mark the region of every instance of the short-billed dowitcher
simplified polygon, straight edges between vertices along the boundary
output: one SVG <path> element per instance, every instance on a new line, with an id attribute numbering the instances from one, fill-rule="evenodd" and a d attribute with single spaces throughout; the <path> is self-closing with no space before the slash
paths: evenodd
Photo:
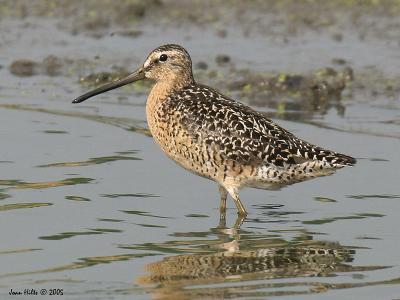
<path id="1" fill-rule="evenodd" d="M 247 106 L 221 94 L 213 89 L 195 82 L 192 72 L 192 61 L 187 51 L 179 45 L 170 44 L 159 47 L 150 53 L 142 67 L 124 78 L 107 84 L 88 92 L 74 100 L 73 103 L 79 103 L 93 96 L 146 78 L 156 81 L 147 99 L 146 112 L 149 129 L 155 140 L 166 154 L 184 168 L 196 174 L 218 182 L 221 197 L 220 210 L 223 215 L 226 209 L 226 197 L 229 192 L 235 203 L 239 214 L 244 217 L 247 213 L 238 195 L 239 190 L 244 187 L 250 187 L 266 189 L 274 189 L 294 183 L 321 176 L 332 174 L 336 169 L 355 164 L 356 160 L 352 157 L 316 146 L 298 138 L 263 115 Z"/>

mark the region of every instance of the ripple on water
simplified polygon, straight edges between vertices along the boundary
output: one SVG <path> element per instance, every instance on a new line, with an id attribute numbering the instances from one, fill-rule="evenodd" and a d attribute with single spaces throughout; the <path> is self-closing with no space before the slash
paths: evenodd
<path id="1" fill-rule="evenodd" d="M 185 217 L 192 218 L 209 218 L 210 216 L 202 214 L 188 214 L 186 215 L 185 216 Z"/>
<path id="2" fill-rule="evenodd" d="M 21 189 L 44 189 L 56 187 L 73 185 L 82 184 L 86 184 L 90 183 L 95 180 L 91 178 L 85 178 L 76 177 L 72 178 L 69 178 L 57 181 L 41 182 L 27 182 L 20 180 L 0 180 L 0 186 L 7 186 L 8 188 Z"/>
<path id="3" fill-rule="evenodd" d="M 129 197 L 138 198 L 143 198 L 160 197 L 158 196 L 153 194 L 143 193 L 128 193 L 126 194 L 103 194 L 99 195 L 102 197 L 109 198 L 131 198 Z"/>
<path id="4" fill-rule="evenodd" d="M 136 225 L 147 228 L 166 228 L 168 227 L 163 225 L 149 224 L 135 223 Z"/>
<path id="5" fill-rule="evenodd" d="M 96 220 L 103 222 L 116 222 L 114 223 L 124 222 L 124 220 L 118 219 L 103 218 L 99 218 Z"/>
<path id="6" fill-rule="evenodd" d="M 44 249 L 38 248 L 21 248 L 23 249 L 18 249 L 6 250 L 0 251 L 0 255 L 8 254 L 12 254 L 23 253 L 37 251 L 42 250 Z"/>
<path id="7" fill-rule="evenodd" d="M 130 118 L 114 117 L 98 115 L 90 114 L 83 113 L 75 111 L 63 111 L 44 108 L 40 108 L 32 106 L 21 104 L 0 104 L 0 108 L 4 108 L 9 109 L 20 111 L 28 111 L 44 113 L 52 115 L 72 117 L 90 120 L 118 127 L 123 129 L 141 134 L 148 136 L 152 136 L 151 135 L 148 129 L 144 128 L 143 124 L 143 120 L 137 120 Z"/>
<path id="8" fill-rule="evenodd" d="M 325 218 L 312 220 L 307 220 L 302 222 L 303 224 L 307 224 L 320 225 L 329 223 L 334 222 L 340 220 L 350 220 L 361 219 L 370 218 L 383 217 L 386 215 L 374 213 L 358 213 L 360 214 L 356 214 L 349 216 L 342 216 L 329 218 Z"/>
<path id="9" fill-rule="evenodd" d="M 11 273 L 6 274 L 1 277 L 7 277 L 29 275 L 46 273 L 59 272 L 80 269 L 95 266 L 101 264 L 106 264 L 114 262 L 125 261 L 137 258 L 140 258 L 148 256 L 153 256 L 158 254 L 150 253 L 146 253 L 134 254 L 128 253 L 130 254 L 125 254 L 106 256 L 87 257 L 81 258 L 77 261 L 70 264 L 63 265 L 50 268 L 42 269 L 34 271 Z"/>
<path id="10" fill-rule="evenodd" d="M 92 201 L 88 198 L 77 196 L 65 196 L 65 199 L 74 201 L 83 202 L 87 202 Z"/>
<path id="11" fill-rule="evenodd" d="M 0 200 L 2 200 L 12 197 L 10 195 L 2 192 L 1 191 L 0 189 Z"/>
<path id="12" fill-rule="evenodd" d="M 43 133 L 50 134 L 68 134 L 68 132 L 67 131 L 57 130 L 44 130 Z"/>
<path id="13" fill-rule="evenodd" d="M 111 156 L 107 156 L 91 158 L 88 160 L 84 161 L 70 162 L 54 163 L 43 165 L 36 166 L 41 168 L 56 167 L 78 167 L 96 165 L 112 162 L 118 161 L 131 160 L 140 160 L 142 159 L 134 156 L 118 155 L 115 155 Z M 129 154 L 136 154 L 136 152 L 129 152 Z"/>
<path id="14" fill-rule="evenodd" d="M 129 210 L 121 210 L 121 212 L 131 215 L 136 215 L 140 216 L 149 217 L 158 218 L 167 219 L 171 218 L 171 217 L 155 215 L 145 211 Z"/>
<path id="15" fill-rule="evenodd" d="M 293 219 L 292 216 L 304 214 L 304 212 L 300 211 L 288 211 L 283 209 L 285 205 L 279 204 L 260 204 L 256 205 L 252 205 L 260 212 L 256 217 L 248 217 L 246 220 L 259 224 L 268 223 L 278 223 L 297 222 L 297 220 Z"/>
<path id="16" fill-rule="evenodd" d="M 5 211 L 19 209 L 34 208 L 53 205 L 53 203 L 42 203 L 38 202 L 40 203 L 20 203 L 8 204 L 0 205 L 0 211 Z"/>
<path id="17" fill-rule="evenodd" d="M 89 229 L 88 231 L 74 232 L 65 232 L 58 234 L 47 236 L 42 236 L 38 237 L 39 239 L 46 240 L 60 240 L 70 238 L 77 236 L 88 235 L 95 235 L 109 233 L 117 233 L 122 232 L 124 231 L 117 229 L 113 229 L 98 228 L 94 229 Z"/>
<path id="18" fill-rule="evenodd" d="M 331 198 L 325 197 L 314 197 L 314 200 L 319 202 L 326 203 L 332 203 L 337 202 L 336 200 Z"/>
<path id="19" fill-rule="evenodd" d="M 350 195 L 346 196 L 349 198 L 356 199 L 375 199 L 373 198 L 380 199 L 400 199 L 400 195 L 394 194 L 372 194 L 370 195 Z"/>

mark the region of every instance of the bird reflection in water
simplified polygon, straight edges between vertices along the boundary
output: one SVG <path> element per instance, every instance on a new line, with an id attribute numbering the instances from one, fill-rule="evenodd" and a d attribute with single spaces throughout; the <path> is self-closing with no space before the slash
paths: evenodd
<path id="1" fill-rule="evenodd" d="M 321 277 L 334 276 L 338 272 L 358 272 L 384 268 L 377 266 L 352 266 L 348 263 L 352 262 L 356 251 L 333 242 L 313 241 L 310 234 L 303 231 L 300 237 L 294 241 L 289 242 L 275 235 L 266 236 L 239 229 L 242 220 L 238 220 L 234 228 L 227 228 L 223 218 L 218 227 L 210 229 L 209 233 L 180 233 L 175 236 L 199 237 L 213 234 L 217 239 L 202 240 L 172 241 L 152 246 L 162 249 L 174 247 L 176 251 L 189 252 L 193 253 L 166 257 L 159 261 L 146 266 L 147 274 L 135 280 L 140 284 L 145 286 L 155 299 L 161 299 L 233 298 L 240 297 L 262 297 L 282 295 L 307 294 L 325 291 L 331 288 L 333 284 L 311 281 L 307 277 Z M 302 283 L 298 279 L 291 281 L 265 281 L 272 279 L 294 278 L 303 277 Z M 182 250 L 182 246 L 189 246 L 190 250 Z"/>

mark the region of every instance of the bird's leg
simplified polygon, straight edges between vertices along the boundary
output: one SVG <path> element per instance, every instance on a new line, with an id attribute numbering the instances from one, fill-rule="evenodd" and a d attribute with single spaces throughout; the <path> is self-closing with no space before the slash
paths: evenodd
<path id="1" fill-rule="evenodd" d="M 221 213 L 225 213 L 226 211 L 226 201 L 228 192 L 227 191 L 222 185 L 219 185 L 220 199 L 220 211 Z"/>
<path id="2" fill-rule="evenodd" d="M 237 230 L 239 230 L 244 221 L 244 220 L 246 216 L 247 215 L 238 214 L 234 227 Z"/>
<path id="3" fill-rule="evenodd" d="M 226 228 L 226 219 L 225 214 L 221 214 L 220 217 L 219 223 L 217 229 L 218 227 L 219 231 L 223 231 L 226 230 L 227 226 Z"/>
<path id="4" fill-rule="evenodd" d="M 238 211 L 238 215 L 244 217 L 248 216 L 247 215 L 247 212 L 245 208 L 241 202 L 239 197 L 238 194 L 238 190 L 235 188 L 229 188 L 228 191 L 229 193 L 232 197 L 234 201 Z"/>
<path id="5" fill-rule="evenodd" d="M 220 199 L 220 220 L 225 219 L 226 211 L 226 201 L 228 192 L 227 191 L 222 185 L 219 185 Z"/>

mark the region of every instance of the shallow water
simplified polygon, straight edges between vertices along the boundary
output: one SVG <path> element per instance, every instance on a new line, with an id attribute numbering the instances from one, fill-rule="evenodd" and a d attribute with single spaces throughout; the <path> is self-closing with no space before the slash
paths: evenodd
<path id="1" fill-rule="evenodd" d="M 0 88 L 1 147 L 0 202 L 0 291 L 2 299 L 16 299 L 8 294 L 10 290 L 62 288 L 66 299 L 172 299 L 234 298 L 257 299 L 297 296 L 301 298 L 395 299 L 400 296 L 399 236 L 397 232 L 400 191 L 399 184 L 400 100 L 352 94 L 342 101 L 344 114 L 332 107 L 322 114 L 317 111 L 296 121 L 278 120 L 280 124 L 300 137 L 328 148 L 355 156 L 358 160 L 356 167 L 343 169 L 334 175 L 294 185 L 279 191 L 244 190 L 240 195 L 250 215 L 238 229 L 234 204 L 230 201 L 226 223 L 219 221 L 219 198 L 216 184 L 188 173 L 169 160 L 148 135 L 144 110 L 145 96 L 131 94 L 125 90 L 111 92 L 76 106 L 69 102 L 86 89 L 77 83 L 77 76 L 48 77 L 43 75 L 24 78 L 12 76 L 7 68 L 2 68 Z M 149 27 L 147 34 L 135 39 L 112 37 L 97 39 L 74 36 L 59 30 L 49 21 L 34 20 L 35 26 L 24 26 L 25 22 L 2 21 L 4 35 L 0 63 L 3 67 L 26 54 L 21 47 L 32 46 L 31 58 L 40 60 L 49 54 L 85 59 L 100 55 L 102 61 L 97 69 L 106 68 L 123 57 L 133 68 L 158 44 L 173 40 L 187 46 L 194 60 L 210 60 L 218 53 L 228 53 L 238 65 L 264 71 L 279 69 L 303 72 L 325 66 L 331 58 L 343 54 L 343 44 L 321 53 L 316 46 L 328 41 L 314 37 L 311 42 L 292 42 L 284 47 L 253 37 L 246 38 L 247 49 L 265 49 L 270 56 L 255 50 L 244 59 L 236 49 L 245 38 L 232 32 L 231 39 L 219 39 L 207 32 L 186 32 L 190 39 L 182 37 L 182 31 L 163 31 Z M 389 73 L 398 72 L 398 48 L 364 42 L 373 49 L 358 56 L 360 44 L 348 40 L 351 53 L 347 58 L 357 69 L 380 63 L 381 70 Z M 205 40 L 212 45 L 218 41 L 219 48 L 198 48 Z M 303 53 L 294 63 L 288 60 L 289 53 Z M 376 52 L 386 51 L 386 61 L 377 60 Z M 77 73 L 86 75 L 88 66 L 83 66 Z M 269 112 L 268 106 L 257 108 Z"/>

